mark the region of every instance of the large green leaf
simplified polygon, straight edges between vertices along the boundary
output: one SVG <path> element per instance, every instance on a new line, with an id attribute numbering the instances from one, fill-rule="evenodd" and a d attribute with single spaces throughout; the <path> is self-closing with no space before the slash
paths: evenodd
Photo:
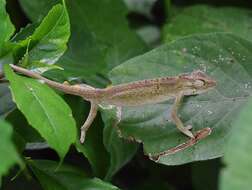
<path id="1" fill-rule="evenodd" d="M 66 165 L 62 165 L 59 169 L 55 170 L 56 166 L 57 168 L 57 163 L 53 161 L 45 160 L 39 160 L 35 161 L 31 161 L 29 164 L 32 170 L 45 190 L 52 190 L 50 189 L 59 190 L 95 190 L 119 190 L 118 188 L 97 178 L 87 178 L 85 174 L 80 170 L 77 168 L 70 166 Z"/>
<path id="2" fill-rule="evenodd" d="M 186 125 L 191 124 L 193 127 L 193 132 L 206 127 L 212 128 L 212 134 L 197 144 L 185 150 L 169 156 L 162 156 L 158 162 L 169 165 L 176 165 L 198 160 L 204 160 L 218 157 L 223 155 L 223 150 L 226 144 L 226 140 L 231 130 L 231 124 L 233 120 L 233 116 L 239 112 L 240 107 L 244 104 L 251 93 L 252 76 L 252 45 L 250 42 L 230 34 L 220 33 L 194 36 L 182 39 L 172 43 L 162 46 L 147 53 L 132 59 L 124 63 L 112 70 L 110 77 L 114 84 L 164 76 L 171 76 L 199 69 L 206 73 L 217 81 L 217 87 L 201 95 L 186 97 L 179 111 L 181 118 Z M 143 142 L 145 154 L 155 154 L 185 142 L 188 138 L 176 129 L 174 124 L 170 121 L 170 115 L 172 100 L 158 104 L 134 107 L 123 108 L 121 121 L 118 126 L 121 130 L 123 136 Z"/>
<path id="3" fill-rule="evenodd" d="M 224 160 L 225 168 L 221 171 L 220 190 L 250 189 L 252 185 L 251 177 L 252 165 L 252 160 L 251 156 L 252 152 L 251 145 L 252 141 L 251 137 L 252 131 L 251 125 L 252 121 L 252 102 L 250 98 L 250 100 L 242 111 L 237 119 L 234 124 L 234 130 L 233 130 L 225 153 Z"/>
<path id="4" fill-rule="evenodd" d="M 0 159 L 1 164 L 0 165 L 0 180 L 1 182 L 1 177 L 6 174 L 10 168 L 11 167 L 16 163 L 18 163 L 22 166 L 22 162 L 12 141 L 11 142 L 12 133 L 12 129 L 10 125 L 2 120 L 0 120 L 0 150 L 1 154 Z M 1 183 L 0 185 L 1 187 Z"/>
<path id="5" fill-rule="evenodd" d="M 47 16 L 43 19 L 40 25 L 36 28 L 34 32 L 30 37 L 23 41 L 19 42 L 22 46 L 27 46 L 28 50 L 26 59 L 24 59 L 23 64 L 30 67 L 37 65 L 41 66 L 44 64 L 48 64 L 50 65 L 55 63 L 64 52 L 66 49 L 66 44 L 70 35 L 70 25 L 67 11 L 64 5 L 58 4 L 53 7 L 49 12 Z"/>
<path id="6" fill-rule="evenodd" d="M 63 159 L 68 150 L 70 145 L 75 142 L 76 138 L 76 131 L 75 122 L 72 116 L 71 110 L 61 97 L 57 95 L 54 91 L 47 86 L 33 79 L 26 78 L 19 76 L 13 72 L 9 65 L 5 65 L 5 74 L 7 78 L 10 82 L 10 86 L 13 98 L 17 105 L 20 110 L 25 116 L 30 125 L 34 127 L 38 131 L 42 137 L 46 139 L 49 145 L 50 146 L 57 151 L 61 159 Z"/>
<path id="7" fill-rule="evenodd" d="M 66 72 L 72 75 L 83 77 L 86 80 L 94 83 L 94 74 L 106 74 L 111 68 L 127 59 L 143 52 L 147 48 L 134 32 L 130 30 L 126 19 L 127 11 L 121 0 L 103 0 L 99 1 L 89 0 L 81 1 L 83 0 L 76 0 L 74 1 L 66 1 L 67 7 L 69 12 L 71 23 L 71 32 L 72 34 L 69 43 L 69 47 L 67 52 L 59 61 L 60 66 L 64 67 Z M 46 12 L 45 10 L 51 2 L 47 0 L 48 4 L 36 3 L 40 0 L 29 1 L 25 0 L 21 0 L 21 4 L 24 8 L 29 17 L 33 20 L 38 20 L 38 16 L 42 12 Z M 32 12 L 37 12 L 37 14 L 33 14 Z"/>
<path id="8" fill-rule="evenodd" d="M 223 32 L 229 32 L 237 35 L 248 40 L 252 40 L 252 34 L 251 36 L 252 29 L 251 25 L 252 21 L 252 16 L 251 18 L 252 11 L 248 9 L 237 8 L 231 7 L 215 7 L 204 5 L 194 5 L 196 6 L 187 7 L 182 11 L 174 17 L 165 25 L 163 33 L 165 41 L 168 42 L 184 36 L 193 34 L 198 33 Z"/>
<path id="9" fill-rule="evenodd" d="M 2 47 L 3 43 L 7 41 L 11 36 L 14 33 L 15 29 L 11 22 L 9 17 L 5 9 L 6 2 L 4 1 L 6 0 L 0 0 L 0 29 L 1 33 L 0 38 L 0 50 Z M 1 50 L 0 52 L 1 54 Z"/>

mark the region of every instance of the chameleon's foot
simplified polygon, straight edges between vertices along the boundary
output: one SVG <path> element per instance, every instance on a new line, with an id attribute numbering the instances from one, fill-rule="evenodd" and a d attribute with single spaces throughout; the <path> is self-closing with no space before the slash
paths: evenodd
<path id="1" fill-rule="evenodd" d="M 191 130 L 192 129 L 192 125 L 188 125 L 185 127 L 187 130 Z"/>
<path id="2" fill-rule="evenodd" d="M 182 101 L 183 95 L 184 94 L 178 94 L 178 95 L 175 100 L 175 102 L 172 109 L 171 114 L 171 118 L 176 125 L 177 128 L 183 133 L 189 137 L 193 139 L 195 138 L 191 131 L 189 130 L 190 128 L 191 130 L 191 126 L 190 126 L 184 127 L 184 126 L 177 113 L 177 111 L 181 101 Z M 189 129 L 188 128 L 189 127 Z"/>
<path id="3" fill-rule="evenodd" d="M 80 143 L 82 143 L 83 144 L 85 140 L 86 133 L 88 130 L 88 129 L 91 125 L 97 113 L 98 107 L 98 105 L 93 103 L 94 102 L 91 102 L 91 106 L 90 111 L 88 117 L 81 128 Z"/>
<path id="4" fill-rule="evenodd" d="M 186 135 L 191 138 L 195 138 L 191 131 L 187 130 L 189 129 L 184 128 L 184 129 L 180 131 Z"/>
<path id="5" fill-rule="evenodd" d="M 83 144 L 85 140 L 86 133 L 85 130 L 81 130 L 80 141 L 81 144 Z"/>

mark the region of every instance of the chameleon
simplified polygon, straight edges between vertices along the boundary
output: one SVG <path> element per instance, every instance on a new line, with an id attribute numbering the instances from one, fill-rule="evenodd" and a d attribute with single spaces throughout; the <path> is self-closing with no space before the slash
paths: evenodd
<path id="1" fill-rule="evenodd" d="M 65 93 L 80 96 L 91 104 L 88 116 L 82 127 L 81 126 L 80 142 L 84 144 L 86 132 L 95 118 L 98 111 L 99 105 L 112 105 L 118 108 L 126 106 L 138 106 L 158 103 L 172 99 L 175 100 L 171 110 L 171 118 L 179 131 L 192 139 L 196 138 L 190 130 L 193 126 L 185 126 L 178 115 L 178 110 L 182 101 L 184 96 L 198 95 L 214 88 L 218 84 L 215 80 L 200 70 L 196 70 L 190 73 L 184 73 L 176 76 L 162 77 L 137 81 L 115 85 L 105 88 L 97 88 L 84 84 L 76 84 L 72 85 L 63 83 L 59 83 L 46 78 L 37 73 L 15 65 L 10 64 L 13 70 L 26 76 L 40 80 L 44 83 L 53 88 L 64 92 Z"/>

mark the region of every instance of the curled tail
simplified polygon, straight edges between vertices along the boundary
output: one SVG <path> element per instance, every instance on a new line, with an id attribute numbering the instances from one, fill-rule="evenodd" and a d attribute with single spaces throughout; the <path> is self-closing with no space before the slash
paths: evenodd
<path id="1" fill-rule="evenodd" d="M 44 77 L 39 74 L 26 69 L 12 64 L 10 64 L 11 68 L 15 71 L 30 77 L 36 79 L 40 80 L 47 84 L 49 86 L 56 89 L 61 91 L 67 94 L 71 94 L 83 97 L 83 98 L 88 100 L 89 99 L 94 96 L 94 95 L 96 92 L 96 90 L 91 88 L 85 88 L 84 86 L 78 85 L 68 85 L 59 83 L 48 79 Z"/>

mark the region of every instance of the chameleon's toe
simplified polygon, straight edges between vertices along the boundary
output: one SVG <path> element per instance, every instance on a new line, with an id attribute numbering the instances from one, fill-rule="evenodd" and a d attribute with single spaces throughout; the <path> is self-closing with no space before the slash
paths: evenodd
<path id="1" fill-rule="evenodd" d="M 80 143 L 83 144 L 84 143 L 86 134 L 84 130 L 81 131 L 80 139 Z"/>

